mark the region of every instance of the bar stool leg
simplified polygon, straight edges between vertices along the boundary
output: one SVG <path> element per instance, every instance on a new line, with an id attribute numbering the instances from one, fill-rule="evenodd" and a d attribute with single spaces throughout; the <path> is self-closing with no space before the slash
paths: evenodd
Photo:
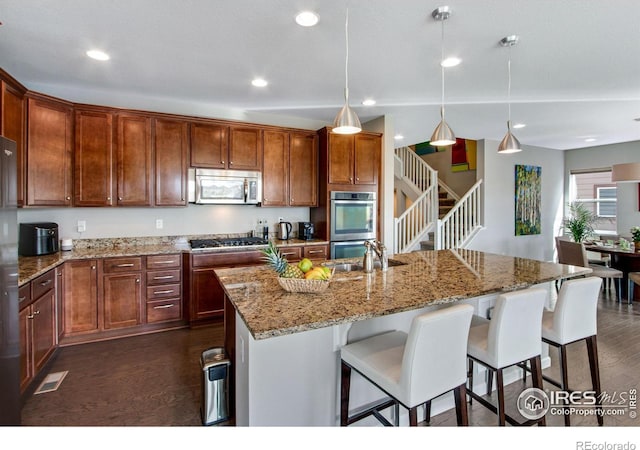
<path id="1" fill-rule="evenodd" d="M 468 370 L 469 390 L 471 392 L 473 392 L 473 360 L 470 358 L 468 358 L 468 364 L 469 372 Z M 469 404 L 472 405 L 473 398 L 469 395 Z"/>
<path id="2" fill-rule="evenodd" d="M 457 426 L 468 426 L 468 414 L 466 402 L 466 388 L 465 384 L 463 384 L 454 389 L 454 394 L 456 410 Z"/>
<path id="3" fill-rule="evenodd" d="M 496 374 L 496 380 L 498 395 L 498 408 L 499 426 L 506 426 L 506 418 L 504 397 L 503 373 L 502 369 L 497 369 Z"/>
<path id="4" fill-rule="evenodd" d="M 531 365 L 532 377 L 532 382 L 534 388 L 543 389 L 543 381 L 542 374 L 541 359 L 540 355 L 537 356 L 529 360 Z M 539 418 L 538 426 L 546 426 L 546 418 L 543 416 L 540 420 Z"/>
<path id="5" fill-rule="evenodd" d="M 340 426 L 348 426 L 349 395 L 350 397 L 350 383 L 351 367 L 342 361 L 341 366 L 341 397 L 340 404 L 341 408 L 340 417 Z"/>
<path id="6" fill-rule="evenodd" d="M 491 369 L 487 368 L 487 395 L 491 395 L 492 394 L 493 386 L 493 372 Z"/>
<path id="7" fill-rule="evenodd" d="M 409 418 L 410 426 L 417 426 L 417 407 L 414 407 L 409 409 Z"/>
<path id="8" fill-rule="evenodd" d="M 430 425 L 431 407 L 431 400 L 430 400 L 425 403 L 425 421 L 426 425 Z M 466 408 L 466 404 L 465 402 L 465 406 Z"/>
<path id="9" fill-rule="evenodd" d="M 568 391 L 568 368 L 566 352 L 566 345 L 561 345 L 557 348 L 559 349 L 560 363 L 561 387 L 562 391 Z M 564 420 L 565 426 L 570 426 L 570 415 L 567 410 L 569 409 L 565 407 Z M 566 404 L 568 407 L 568 402 Z"/>
<path id="10" fill-rule="evenodd" d="M 597 348 L 597 341 L 596 334 L 587 338 L 586 339 L 589 361 L 591 375 L 593 388 L 595 392 L 597 401 L 597 417 L 599 426 L 603 426 L 603 414 L 601 394 Z"/>

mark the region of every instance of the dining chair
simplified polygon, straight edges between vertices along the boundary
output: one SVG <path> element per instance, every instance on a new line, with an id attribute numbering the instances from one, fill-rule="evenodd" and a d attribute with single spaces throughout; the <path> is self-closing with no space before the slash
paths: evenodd
<path id="1" fill-rule="evenodd" d="M 622 284 L 623 272 L 619 270 L 597 264 L 589 264 L 587 253 L 583 243 L 578 243 L 556 238 L 556 243 L 558 247 L 559 263 L 564 264 L 585 267 L 593 269 L 591 275 L 605 279 L 616 279 L 616 284 L 615 289 L 618 303 L 622 301 Z"/>
<path id="2" fill-rule="evenodd" d="M 636 284 L 640 285 L 640 272 L 632 272 L 628 273 L 628 304 L 632 304 L 633 303 L 634 293 L 634 285 Z"/>

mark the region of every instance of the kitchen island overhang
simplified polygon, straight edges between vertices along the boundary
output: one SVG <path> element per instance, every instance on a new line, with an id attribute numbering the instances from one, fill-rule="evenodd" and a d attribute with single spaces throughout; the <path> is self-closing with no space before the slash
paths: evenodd
<path id="1" fill-rule="evenodd" d="M 385 272 L 377 270 L 370 274 L 359 272 L 337 272 L 329 288 L 321 294 L 290 293 L 283 290 L 277 281 L 277 274 L 266 266 L 223 269 L 215 270 L 227 296 L 225 319 L 236 318 L 233 326 L 225 327 L 225 331 L 232 330 L 233 336 L 227 336 L 227 345 L 232 345 L 236 425 L 314 426 L 332 426 L 337 424 L 339 348 L 348 342 L 393 329 L 407 330 L 413 317 L 425 311 L 462 301 L 473 305 L 477 314 L 485 315 L 498 294 L 564 279 L 588 275 L 591 269 L 469 250 L 426 251 L 395 255 L 394 259 L 406 264 L 391 267 Z M 368 403 L 380 396 L 355 380 L 351 383 L 353 405 Z"/>

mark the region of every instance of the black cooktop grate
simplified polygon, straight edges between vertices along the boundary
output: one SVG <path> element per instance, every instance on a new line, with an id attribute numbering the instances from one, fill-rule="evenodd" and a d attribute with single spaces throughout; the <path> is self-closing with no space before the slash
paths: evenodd
<path id="1" fill-rule="evenodd" d="M 189 241 L 192 249 L 207 248 L 238 246 L 264 245 L 268 244 L 268 240 L 257 237 L 240 237 L 236 238 L 229 238 L 207 239 L 195 239 Z"/>

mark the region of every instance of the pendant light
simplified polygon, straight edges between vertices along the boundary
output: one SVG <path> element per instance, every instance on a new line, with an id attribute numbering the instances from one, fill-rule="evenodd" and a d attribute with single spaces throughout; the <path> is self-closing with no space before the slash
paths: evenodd
<path id="1" fill-rule="evenodd" d="M 441 106 L 440 110 L 441 120 L 430 138 L 430 145 L 435 146 L 446 146 L 455 144 L 456 140 L 454 133 L 445 120 L 444 99 L 444 71 L 445 67 L 440 63 L 441 71 Z M 442 22 L 441 37 L 441 57 L 440 62 L 444 61 L 444 23 L 450 16 L 451 12 L 449 6 L 443 6 L 436 9 L 432 12 L 432 17 L 436 20 Z"/>
<path id="2" fill-rule="evenodd" d="M 504 47 L 509 47 L 508 72 L 508 110 L 507 133 L 498 146 L 498 153 L 504 154 L 520 152 L 522 150 L 519 140 L 512 134 L 511 127 L 511 103 L 510 99 L 511 91 L 511 48 L 518 43 L 519 36 L 515 35 L 511 35 L 501 39 L 500 44 Z"/>
<path id="3" fill-rule="evenodd" d="M 338 113 L 334 120 L 332 132 L 339 134 L 355 134 L 361 131 L 361 124 L 359 119 L 355 112 L 349 107 L 348 90 L 348 8 L 346 12 L 345 29 L 345 46 L 346 50 L 345 57 L 345 87 L 344 91 L 345 103 L 341 110 Z"/>

